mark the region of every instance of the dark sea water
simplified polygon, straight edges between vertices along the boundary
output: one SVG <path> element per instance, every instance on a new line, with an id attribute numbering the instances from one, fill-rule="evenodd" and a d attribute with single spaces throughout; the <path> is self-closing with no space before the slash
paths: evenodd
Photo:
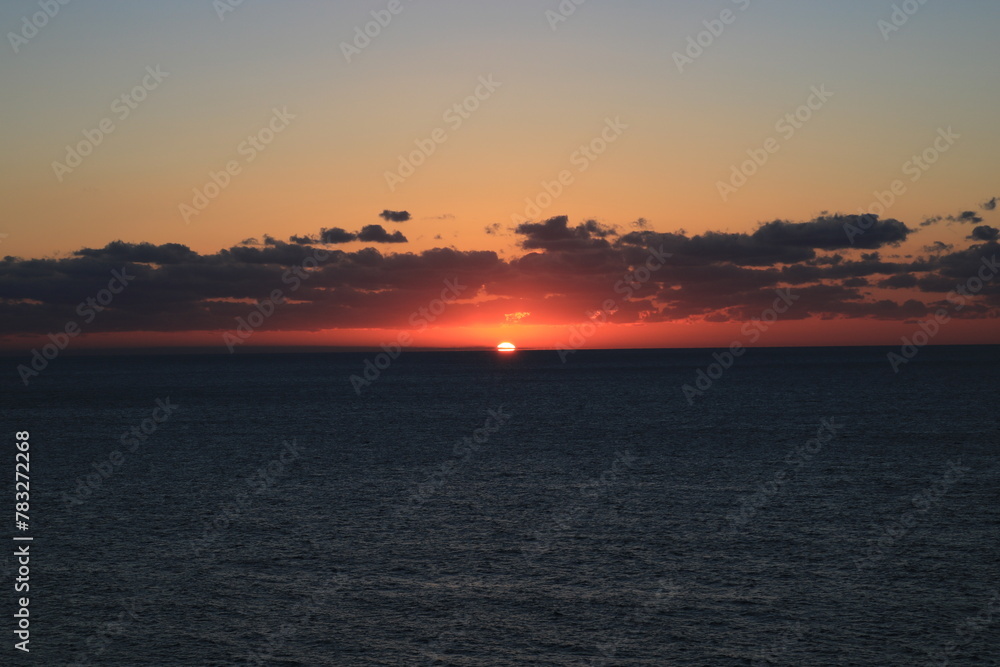
<path id="1" fill-rule="evenodd" d="M 555 352 L 405 352 L 357 395 L 348 381 L 373 354 L 59 357 L 26 389 L 14 380 L 3 387 L 7 436 L 28 429 L 31 443 L 31 654 L 11 649 L 15 595 L 5 582 L 2 664 L 183 665 L 924 665 L 1000 665 L 1000 444 L 997 409 L 1000 347 L 943 347 L 924 349 L 895 375 L 882 348 L 750 350 L 689 405 L 681 389 L 713 362 L 712 351 L 580 351 L 563 364 Z M 2 562 L 9 583 L 15 561 Z M 178 407 L 155 411 L 159 399 Z"/>

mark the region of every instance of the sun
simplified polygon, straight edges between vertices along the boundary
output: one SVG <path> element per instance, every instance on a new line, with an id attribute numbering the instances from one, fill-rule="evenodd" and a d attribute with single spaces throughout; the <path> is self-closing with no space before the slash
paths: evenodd
<path id="1" fill-rule="evenodd" d="M 501 352 L 512 352 L 516 350 L 516 346 L 512 343 L 508 342 L 502 342 L 497 345 L 497 350 Z"/>

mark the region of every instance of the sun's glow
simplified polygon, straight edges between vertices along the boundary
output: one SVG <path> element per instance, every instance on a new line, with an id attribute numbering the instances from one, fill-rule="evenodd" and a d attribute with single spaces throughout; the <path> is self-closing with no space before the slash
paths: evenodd
<path id="1" fill-rule="evenodd" d="M 502 342 L 497 345 L 497 350 L 503 352 L 511 352 L 515 351 L 516 347 L 513 343 L 507 342 Z"/>

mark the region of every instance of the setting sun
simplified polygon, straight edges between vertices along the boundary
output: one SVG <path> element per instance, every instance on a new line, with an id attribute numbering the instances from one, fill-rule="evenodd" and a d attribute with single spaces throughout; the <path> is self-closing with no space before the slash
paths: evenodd
<path id="1" fill-rule="evenodd" d="M 503 342 L 497 345 L 497 350 L 501 352 L 512 352 L 516 350 L 516 346 L 512 343 L 508 342 Z"/>

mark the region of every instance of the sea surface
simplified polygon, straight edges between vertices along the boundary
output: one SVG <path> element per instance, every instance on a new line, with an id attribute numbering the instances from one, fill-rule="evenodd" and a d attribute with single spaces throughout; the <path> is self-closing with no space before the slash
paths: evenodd
<path id="1" fill-rule="evenodd" d="M 1000 665 L 1000 347 L 924 348 L 895 374 L 883 348 L 752 349 L 724 369 L 709 350 L 578 351 L 563 363 L 553 351 L 404 352 L 394 361 L 363 353 L 58 357 L 24 388 L 10 365 L 3 401 L 6 432 L 30 431 L 30 655 L 12 650 L 14 557 L 6 557 L 2 665 L 487 665 Z M 368 385 L 350 381 L 364 374 L 367 360 L 386 367 Z"/>

